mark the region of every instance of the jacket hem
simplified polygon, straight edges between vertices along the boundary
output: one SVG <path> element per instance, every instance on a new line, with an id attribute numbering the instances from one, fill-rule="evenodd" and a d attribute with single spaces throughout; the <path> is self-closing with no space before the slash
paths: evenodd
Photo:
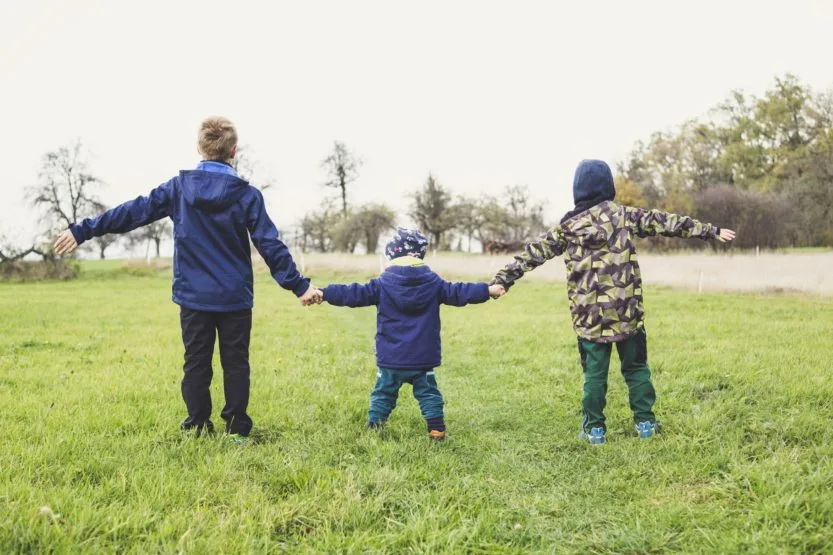
<path id="1" fill-rule="evenodd" d="M 172 300 L 175 304 L 187 309 L 208 312 L 233 312 L 245 310 L 249 310 L 253 308 L 253 303 L 240 303 L 232 305 L 214 305 L 195 303 L 184 301 L 173 295 Z"/>
<path id="2" fill-rule="evenodd" d="M 616 343 L 627 340 L 636 335 L 639 331 L 644 328 L 640 327 L 626 333 L 623 333 L 612 336 L 596 337 L 588 337 L 578 333 L 579 338 L 592 343 L 600 343 L 604 344 L 609 343 Z"/>
<path id="3" fill-rule="evenodd" d="M 436 361 L 435 363 L 421 364 L 414 364 L 410 365 L 385 363 L 377 359 L 377 367 L 395 370 L 424 370 L 428 371 L 441 366 L 441 361 Z"/>

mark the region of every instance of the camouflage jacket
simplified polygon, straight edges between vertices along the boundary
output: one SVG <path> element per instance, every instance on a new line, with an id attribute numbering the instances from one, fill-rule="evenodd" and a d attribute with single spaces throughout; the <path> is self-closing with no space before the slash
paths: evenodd
<path id="1" fill-rule="evenodd" d="M 634 238 L 657 235 L 711 239 L 719 233 L 719 229 L 688 217 L 659 211 L 629 207 L 606 201 L 578 214 L 556 226 L 537 240 L 526 245 L 523 252 L 495 276 L 491 283 L 501 284 L 507 289 L 526 273 L 562 254 L 566 265 L 568 294 L 574 330 L 580 337 L 593 342 L 610 343 L 627 339 L 643 327 L 643 307 L 642 282 Z"/>

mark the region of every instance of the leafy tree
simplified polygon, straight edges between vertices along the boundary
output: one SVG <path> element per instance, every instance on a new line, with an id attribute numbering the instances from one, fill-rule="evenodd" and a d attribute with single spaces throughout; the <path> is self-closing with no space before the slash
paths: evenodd
<path id="1" fill-rule="evenodd" d="M 468 197 L 460 196 L 454 206 L 455 218 L 455 225 L 454 229 L 459 233 L 467 238 L 467 251 L 471 253 L 473 240 L 478 231 L 483 226 L 483 215 L 481 209 L 481 201 Z"/>
<path id="2" fill-rule="evenodd" d="M 347 202 L 347 186 L 354 182 L 358 176 L 358 169 L 361 164 L 360 160 L 346 148 L 345 144 L 335 140 L 332 153 L 322 161 L 322 165 L 325 169 L 327 174 L 327 179 L 324 185 L 328 187 L 332 187 L 340 190 L 342 205 L 342 213 L 346 218 L 348 209 Z"/>
<path id="3" fill-rule="evenodd" d="M 546 227 L 543 220 L 544 204 L 531 199 L 528 187 L 524 186 L 510 186 L 505 189 L 506 208 L 508 217 L 507 221 L 509 234 L 504 239 L 515 242 L 524 241 L 544 231 Z"/>
<path id="4" fill-rule="evenodd" d="M 379 238 L 384 231 L 394 228 L 396 216 L 392 209 L 382 204 L 370 204 L 362 206 L 355 216 L 358 222 L 358 228 L 361 229 L 362 237 L 367 253 L 371 254 L 376 252 L 378 248 Z"/>
<path id="5" fill-rule="evenodd" d="M 316 250 L 320 252 L 330 252 L 332 245 L 332 228 L 344 217 L 337 213 L 330 202 L 325 202 L 319 210 L 311 212 L 305 215 L 301 222 L 300 228 L 301 234 L 301 242 L 303 250 Z"/>
<path id="6" fill-rule="evenodd" d="M 653 134 L 648 142 L 637 144 L 626 161 L 619 165 L 620 201 L 629 181 L 636 185 L 638 195 L 646 205 L 679 212 L 693 212 L 701 201 L 750 202 L 770 216 L 778 213 L 779 221 L 767 227 L 751 223 L 750 215 L 744 222 L 746 233 L 758 234 L 747 238 L 760 245 L 792 243 L 815 245 L 833 244 L 833 112 L 833 91 L 816 94 L 791 74 L 776 79 L 774 84 L 761 98 L 736 91 L 714 109 L 708 122 L 688 121 L 674 131 Z M 775 195 L 731 195 L 724 191 L 712 197 L 700 194 L 722 186 L 761 194 L 770 192 Z M 776 240 L 770 235 L 774 229 L 783 235 Z"/>
<path id="7" fill-rule="evenodd" d="M 442 249 L 446 246 L 443 242 L 444 234 L 455 227 L 454 214 L 452 207 L 452 197 L 450 192 L 436 181 L 433 175 L 429 174 L 425 184 L 422 188 L 413 194 L 413 200 L 409 214 L 420 226 L 422 230 L 430 235 L 430 242 L 434 248 Z"/>

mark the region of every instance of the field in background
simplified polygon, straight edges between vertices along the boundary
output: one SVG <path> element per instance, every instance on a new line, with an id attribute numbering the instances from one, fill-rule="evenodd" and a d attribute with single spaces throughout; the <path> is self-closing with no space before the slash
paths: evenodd
<path id="1" fill-rule="evenodd" d="M 535 280 L 522 281 L 505 299 L 479 306 L 443 310 L 444 365 L 438 372 L 452 438 L 444 444 L 429 444 L 411 392 L 404 388 L 385 437 L 362 430 L 375 373 L 372 349 L 375 315 L 372 309 L 303 308 L 262 273 L 258 275 L 252 351 L 254 444 L 242 449 L 217 439 L 191 439 L 178 432 L 184 409 L 179 392 L 182 352 L 177 308 L 171 304 L 168 271 L 125 269 L 116 263 L 85 263 L 82 278 L 73 282 L 0 285 L 0 397 L 4 427 L 0 442 L 0 552 L 314 552 L 331 551 L 506 552 L 833 552 L 833 382 L 831 378 L 833 301 L 801 295 L 715 294 L 647 288 L 649 347 L 665 434 L 646 443 L 633 436 L 624 386 L 614 364 L 609 397 L 610 444 L 594 449 L 577 441 L 581 376 L 563 290 Z M 449 259 L 455 273 L 491 274 L 488 259 Z M 369 262 L 365 270 L 337 264 L 339 280 L 362 279 L 379 271 Z M 306 262 L 320 284 L 336 277 L 310 256 Z M 215 413 L 223 403 L 219 364 L 215 364 Z M 646 262 L 646 275 L 656 283 L 658 273 Z M 445 256 L 430 263 L 444 272 Z M 564 269 L 552 263 L 553 279 Z"/>
<path id="2" fill-rule="evenodd" d="M 640 254 L 639 259 L 645 281 L 650 284 L 708 292 L 727 291 L 745 292 L 756 291 L 791 291 L 820 295 L 833 295 L 833 250 L 798 249 L 784 252 L 741 253 L 728 255 L 708 253 Z M 461 276 L 481 280 L 488 280 L 511 259 L 513 255 L 498 255 L 494 256 L 475 254 L 441 253 L 427 256 L 427 263 L 440 274 Z M 325 272 L 358 272 L 364 274 L 378 273 L 384 262 L 382 255 L 368 256 L 312 253 L 302 255 L 295 256 L 303 262 L 308 273 Z M 531 272 L 523 279 L 565 282 L 564 262 L 557 258 Z"/>

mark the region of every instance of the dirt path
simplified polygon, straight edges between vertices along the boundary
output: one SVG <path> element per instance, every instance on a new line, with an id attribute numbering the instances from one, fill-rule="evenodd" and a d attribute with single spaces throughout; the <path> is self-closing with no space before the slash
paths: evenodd
<path id="1" fill-rule="evenodd" d="M 833 251 L 819 253 L 781 254 L 777 253 L 724 255 L 702 254 L 640 255 L 640 263 L 646 283 L 705 291 L 768 291 L 793 290 L 819 295 L 833 295 Z M 428 255 L 427 263 L 441 275 L 466 277 L 472 279 L 488 279 L 500 268 L 511 260 L 511 256 L 498 256 L 451 254 Z M 296 253 L 299 264 L 302 258 L 306 273 L 314 276 L 316 271 L 330 271 L 359 272 L 371 275 L 380 271 L 384 260 L 377 256 L 308 253 L 302 256 Z M 559 260 L 554 260 L 532 272 L 524 279 L 564 281 L 564 264 Z"/>

